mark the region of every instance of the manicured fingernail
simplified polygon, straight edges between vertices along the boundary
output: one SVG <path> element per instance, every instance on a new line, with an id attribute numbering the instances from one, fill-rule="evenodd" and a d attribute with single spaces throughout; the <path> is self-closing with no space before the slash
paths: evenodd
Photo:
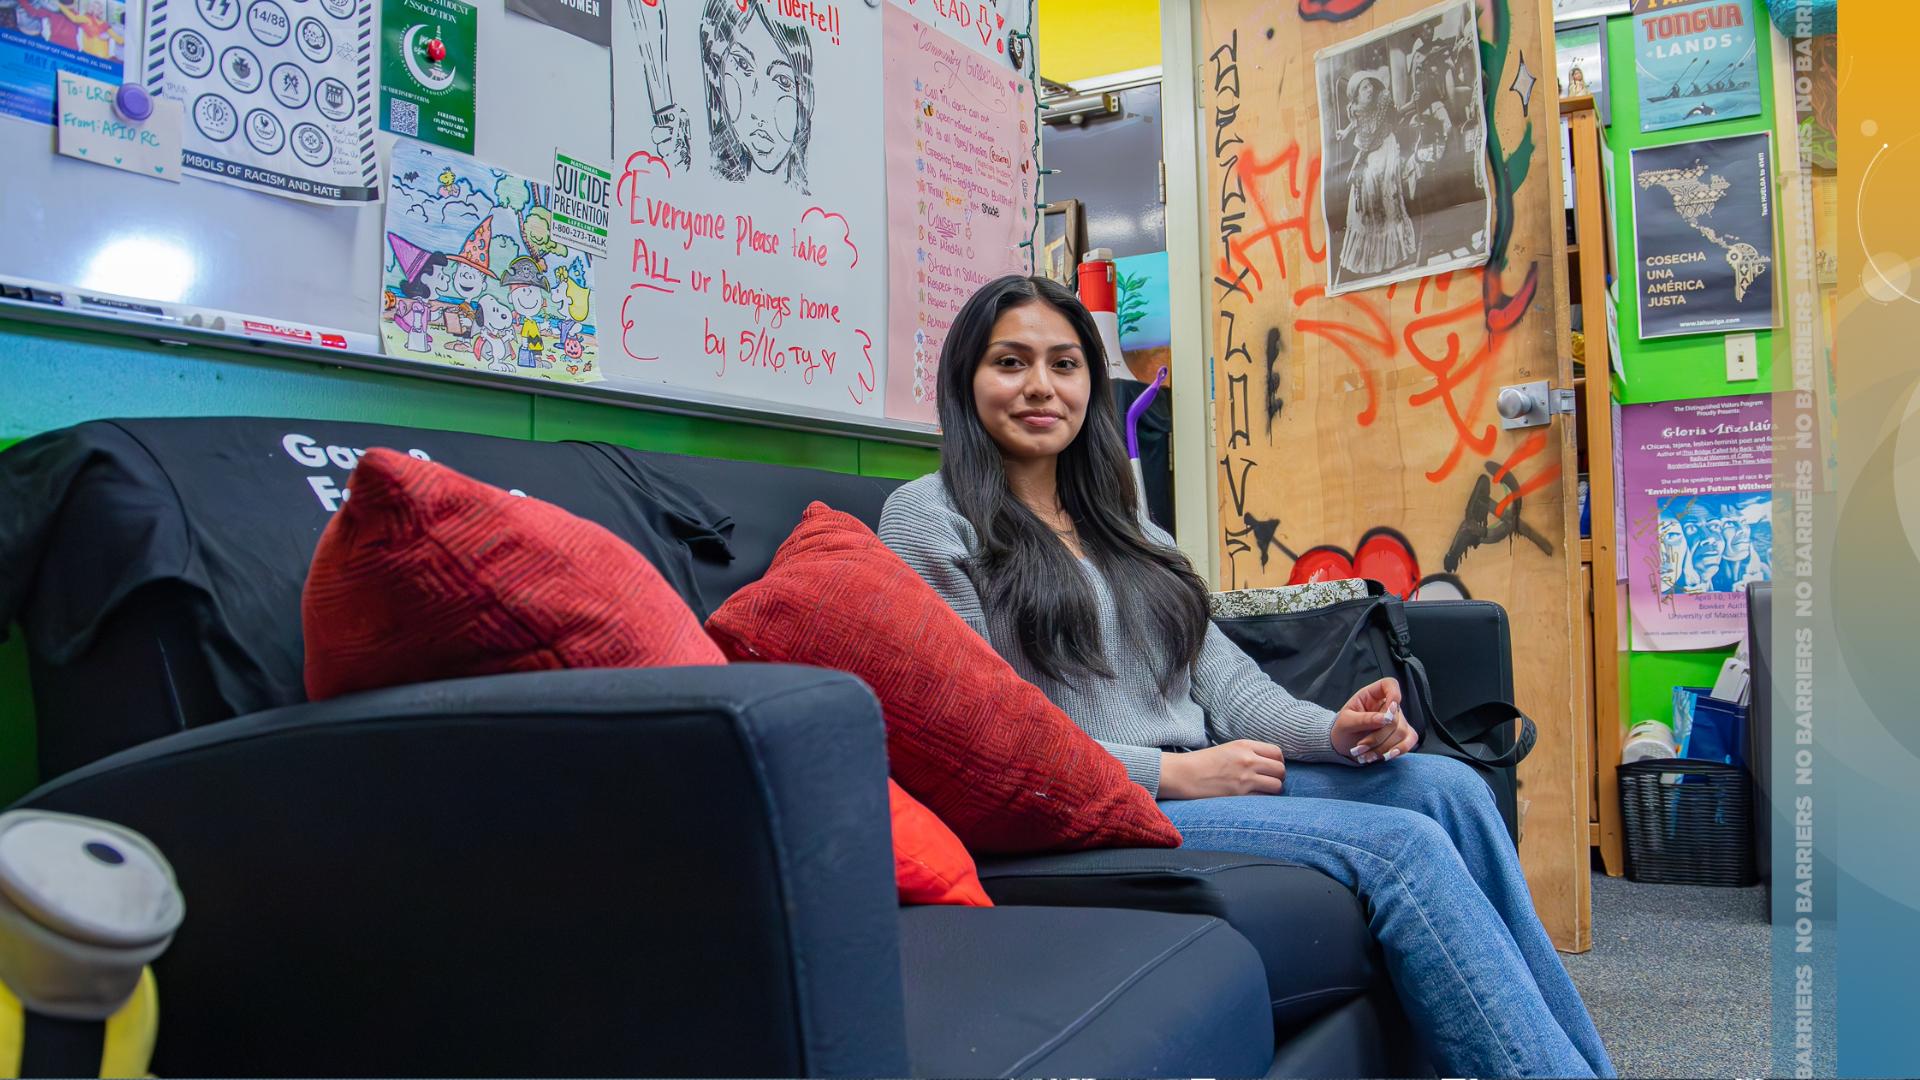
<path id="1" fill-rule="evenodd" d="M 1390 750 L 1384 755 L 1384 760 L 1391 760 L 1398 756 L 1401 751 L 1397 748 Z"/>
<path id="2" fill-rule="evenodd" d="M 1368 754 L 1360 759 L 1361 764 L 1371 764 L 1379 760 L 1380 760 L 1379 755 L 1373 754 Z"/>
<path id="3" fill-rule="evenodd" d="M 1358 746 L 1356 746 L 1348 752 L 1350 756 L 1359 759 L 1364 751 Z"/>

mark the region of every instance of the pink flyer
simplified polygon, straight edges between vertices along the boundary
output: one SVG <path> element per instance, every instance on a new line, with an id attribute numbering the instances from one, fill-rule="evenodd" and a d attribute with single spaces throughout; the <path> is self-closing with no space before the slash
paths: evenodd
<path id="1" fill-rule="evenodd" d="M 1670 651 L 1722 647 L 1736 642 L 1745 634 L 1745 585 L 1770 580 L 1773 555 L 1771 405 L 1767 395 L 1755 395 L 1622 406 L 1620 411 L 1628 585 L 1633 649 Z"/>
<path id="2" fill-rule="evenodd" d="M 1036 173 L 1032 150 L 1034 116 L 1030 85 L 1005 62 L 991 60 L 892 4 L 884 5 L 884 111 L 889 250 L 889 318 L 885 412 L 891 418 L 934 423 L 939 352 L 954 315 L 980 285 L 1008 273 L 1030 273 L 1029 249 L 1019 245 L 1033 234 Z"/>

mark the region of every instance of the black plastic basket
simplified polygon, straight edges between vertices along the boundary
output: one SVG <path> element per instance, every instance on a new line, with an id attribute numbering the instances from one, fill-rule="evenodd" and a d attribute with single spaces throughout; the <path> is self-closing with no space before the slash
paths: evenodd
<path id="1" fill-rule="evenodd" d="M 1740 887 L 1755 884 L 1756 876 L 1751 837 L 1752 799 L 1750 781 L 1744 767 L 1710 761 L 1686 759 L 1652 759 L 1622 765 L 1617 771 L 1624 829 L 1627 877 L 1636 882 Z"/>

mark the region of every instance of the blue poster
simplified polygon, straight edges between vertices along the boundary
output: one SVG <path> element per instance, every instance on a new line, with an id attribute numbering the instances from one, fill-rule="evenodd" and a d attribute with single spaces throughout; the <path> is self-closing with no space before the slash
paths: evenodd
<path id="1" fill-rule="evenodd" d="M 120 81 L 127 36 L 125 1 L 117 0 L 0 0 L 0 114 L 52 125 L 54 118 L 55 72 L 70 71 L 109 82 Z"/>
<path id="2" fill-rule="evenodd" d="M 1756 134 L 1632 150 L 1631 163 L 1636 282 L 1642 339 L 1705 332 L 1733 332 L 1771 328 L 1774 324 L 1774 218 L 1772 214 L 1770 135 Z"/>
<path id="3" fill-rule="evenodd" d="M 1761 103 L 1753 5 L 1747 0 L 1679 0 L 1672 2 L 1651 1 L 1635 5 L 1636 82 L 1641 109 L 1641 131 L 1650 132 L 1725 119 L 1760 115 Z"/>

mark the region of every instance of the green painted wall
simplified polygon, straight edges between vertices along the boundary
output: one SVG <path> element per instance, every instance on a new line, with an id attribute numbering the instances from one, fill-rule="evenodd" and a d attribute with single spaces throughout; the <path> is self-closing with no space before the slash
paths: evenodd
<path id="1" fill-rule="evenodd" d="M 1613 156 L 1617 243 L 1621 270 L 1619 328 L 1625 378 L 1614 378 L 1615 397 L 1627 404 L 1748 394 L 1770 389 L 1774 364 L 1790 365 L 1785 334 L 1758 332 L 1758 380 L 1734 383 L 1726 380 L 1725 335 L 1709 334 L 1640 341 L 1632 266 L 1633 240 L 1631 149 L 1770 131 L 1774 120 L 1770 25 L 1764 3 L 1753 4 L 1763 109 L 1757 116 L 1642 134 L 1636 84 L 1633 18 L 1620 15 L 1609 20 L 1607 62 L 1612 123 L 1605 132 Z M 1711 685 L 1731 648 L 1690 652 L 1634 652 L 1629 655 L 1626 676 L 1630 720 L 1656 719 L 1671 722 L 1671 692 L 1674 685 Z"/>
<path id="2" fill-rule="evenodd" d="M 938 450 L 836 435 L 803 433 L 426 380 L 210 349 L 179 349 L 97 332 L 59 329 L 0 318 L 0 448 L 36 433 L 92 419 L 128 416 L 255 415 L 365 421 L 522 438 L 603 440 L 650 450 L 813 467 L 846 473 L 909 478 L 937 469 Z M 25 654 L 16 629 L 0 647 L 0 806 L 35 784 L 33 715 Z"/>

